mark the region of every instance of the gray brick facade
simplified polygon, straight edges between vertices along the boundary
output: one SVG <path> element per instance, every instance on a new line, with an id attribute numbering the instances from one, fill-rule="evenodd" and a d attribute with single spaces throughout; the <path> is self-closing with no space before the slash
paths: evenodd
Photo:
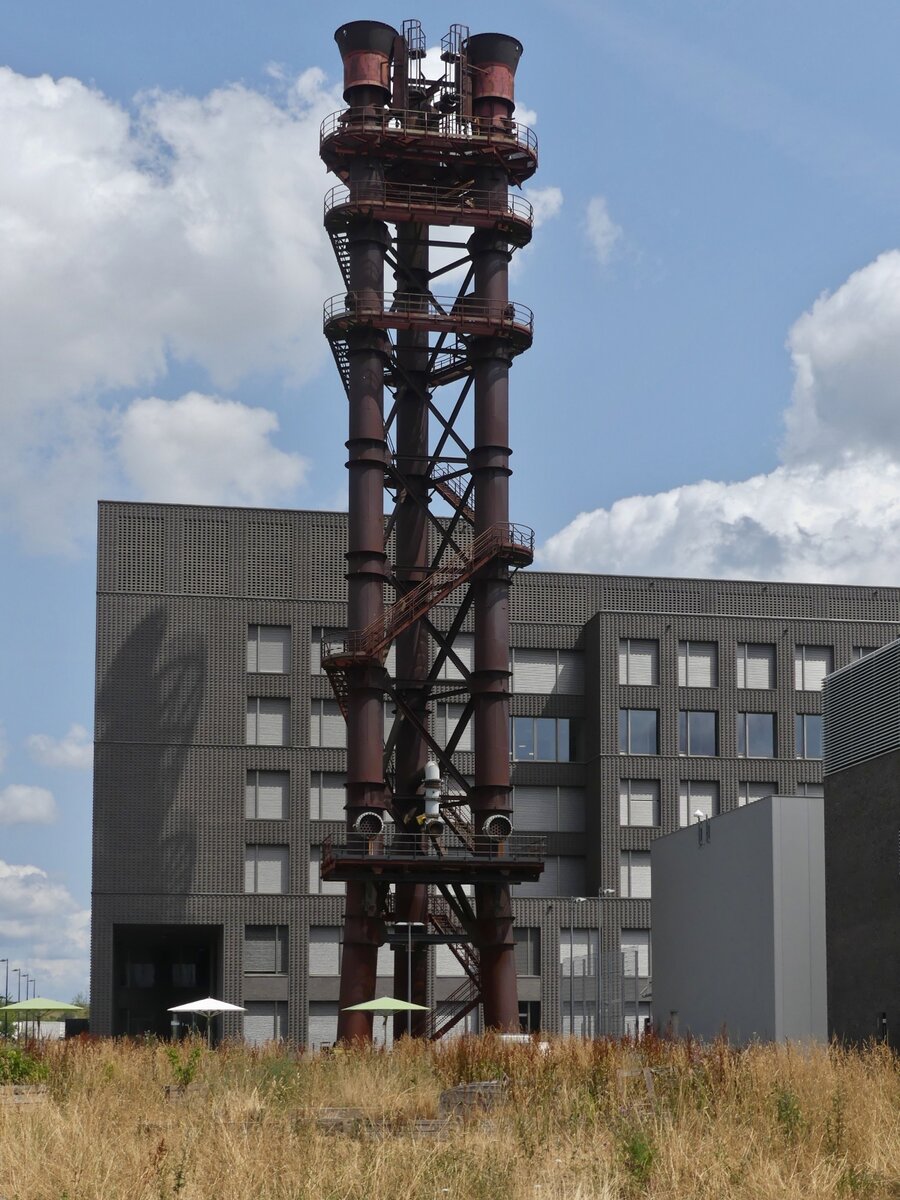
<path id="1" fill-rule="evenodd" d="M 310 969 L 310 930 L 340 926 L 342 898 L 317 892 L 310 851 L 341 823 L 310 817 L 310 777 L 315 771 L 338 775 L 346 768 L 343 748 L 311 745 L 311 706 L 332 699 L 326 676 L 310 672 L 313 629 L 344 627 L 346 516 L 342 514 L 103 502 L 99 513 L 91 1024 L 100 1033 L 162 1029 L 156 1008 L 193 980 L 229 1001 L 274 1007 L 287 1021 L 276 1028 L 299 1042 L 317 1037 L 307 1016 L 337 1005 L 337 975 Z M 851 661 L 857 649 L 881 646 L 900 633 L 900 593 L 897 589 L 595 576 L 525 571 L 515 577 L 511 597 L 514 649 L 581 653 L 584 693 L 512 691 L 513 716 L 568 720 L 576 761 L 515 761 L 512 775 L 516 788 L 558 788 L 575 806 L 573 820 L 540 819 L 547 840 L 548 880 L 559 879 L 558 895 L 539 885 L 513 901 L 518 926 L 538 931 L 541 974 L 520 975 L 520 1000 L 532 1004 L 528 1020 L 556 1030 L 575 999 L 575 1027 L 593 1028 L 595 951 L 589 934 L 602 923 L 605 1026 L 621 1021 L 622 986 L 616 981 L 623 931 L 649 930 L 650 900 L 619 895 L 623 853 L 646 854 L 652 837 L 679 827 L 680 791 L 687 781 L 718 785 L 720 811 L 735 807 L 750 785 L 774 784 L 783 795 L 821 786 L 821 760 L 796 756 L 795 717 L 820 713 L 821 691 L 795 688 L 796 646 L 831 647 L 834 668 Z M 287 773 L 289 789 L 284 819 L 251 819 L 244 814 L 247 771 Z M 290 627 L 290 660 L 284 672 L 247 672 L 247 629 L 254 626 Z M 287 927 L 287 972 L 244 972 L 245 927 Z M 281 894 L 248 894 L 244 876 L 247 847 L 287 848 Z M 288 724 L 284 745 L 247 745 L 247 702 L 285 701 Z M 658 782 L 659 825 L 620 825 L 621 780 Z M 620 753 L 619 709 L 658 712 L 658 753 Z M 715 686 L 679 686 L 678 655 L 681 642 L 715 643 L 717 666 Z M 717 754 L 697 756 L 679 753 L 679 712 L 716 713 Z M 652 683 L 619 682 L 620 639 L 657 643 L 657 672 Z M 737 647 L 746 643 L 773 647 L 774 687 L 737 686 Z M 760 758 L 738 754 L 739 714 L 774 714 L 774 753 Z M 570 945 L 577 945 L 575 978 L 559 976 Z M 449 994 L 455 980 L 435 975 L 432 997 Z M 645 967 L 634 991 L 650 996 Z M 225 1034 L 240 1035 L 240 1018 L 225 1023 Z M 457 755 L 463 773 L 471 772 L 471 754 Z"/>

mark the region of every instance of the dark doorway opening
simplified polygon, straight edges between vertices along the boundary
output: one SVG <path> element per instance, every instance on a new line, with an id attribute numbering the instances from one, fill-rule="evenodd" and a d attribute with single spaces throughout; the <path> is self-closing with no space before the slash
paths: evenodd
<path id="1" fill-rule="evenodd" d="M 113 965 L 114 969 L 114 1034 L 137 1036 L 150 1033 L 165 1038 L 170 1037 L 172 1031 L 170 1007 L 209 996 L 221 997 L 221 972 L 223 929 L 222 925 L 116 925 L 114 929 Z"/>

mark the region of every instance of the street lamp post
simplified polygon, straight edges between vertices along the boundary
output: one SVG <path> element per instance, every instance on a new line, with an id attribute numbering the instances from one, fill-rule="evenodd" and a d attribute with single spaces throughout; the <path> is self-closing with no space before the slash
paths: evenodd
<path id="1" fill-rule="evenodd" d="M 570 1036 L 574 1037 L 575 1015 L 574 948 L 574 935 L 575 905 L 585 903 L 585 897 L 571 897 L 570 922 L 570 994 Z"/>
<path id="2" fill-rule="evenodd" d="M 4 1005 L 8 1005 L 10 1001 L 9 994 L 9 962 L 8 958 L 1 958 L 0 962 L 5 963 L 5 976 L 4 999 Z M 8 1036 L 8 1014 L 4 1014 L 4 1037 Z"/>

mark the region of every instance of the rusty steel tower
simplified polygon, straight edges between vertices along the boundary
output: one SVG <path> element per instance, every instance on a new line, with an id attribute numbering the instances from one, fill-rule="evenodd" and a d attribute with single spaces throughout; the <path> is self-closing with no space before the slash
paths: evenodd
<path id="1" fill-rule="evenodd" d="M 413 1035 L 438 1037 L 481 1003 L 486 1026 L 509 1032 L 519 1028 L 510 883 L 536 879 L 543 868 L 543 845 L 513 832 L 509 743 L 509 590 L 511 573 L 533 560 L 533 532 L 509 521 L 509 371 L 513 359 L 532 344 L 532 312 L 508 297 L 510 255 L 532 237 L 532 206 L 511 191 L 537 170 L 536 138 L 514 120 L 514 76 L 523 47 L 514 37 L 453 26 L 442 41 L 441 64 L 433 79 L 425 74 L 426 41 L 419 21 L 410 20 L 399 31 L 378 21 L 353 21 L 334 35 L 343 60 L 345 109 L 324 120 L 319 153 L 341 182 L 326 195 L 324 219 L 347 289 L 325 304 L 324 326 L 349 402 L 348 636 L 322 646 L 322 662 L 347 722 L 346 838 L 323 845 L 322 878 L 347 881 L 338 1039 L 372 1038 L 372 1014 L 344 1010 L 375 995 L 377 947 L 391 940 L 395 951 L 395 995 L 426 1003 L 428 944 L 448 944 L 464 969 L 464 983 L 442 1007 L 413 1023 Z M 451 701 L 462 711 L 447 739 L 434 736 L 434 705 Z M 469 726 L 474 750 L 474 781 L 461 772 L 453 755 Z M 474 658 L 467 665 L 453 647 L 467 621 L 474 630 Z M 447 278 L 459 285 L 447 296 L 438 285 Z M 408 1029 L 404 1013 L 394 1032 Z M 394 718 L 386 732 L 386 703 Z M 393 644 L 395 666 L 385 668 Z"/>

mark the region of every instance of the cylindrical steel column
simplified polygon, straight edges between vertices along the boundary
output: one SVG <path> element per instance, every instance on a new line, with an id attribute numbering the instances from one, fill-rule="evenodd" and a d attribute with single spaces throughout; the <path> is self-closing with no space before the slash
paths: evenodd
<path id="1" fill-rule="evenodd" d="M 474 585 L 475 640 L 473 677 L 475 772 L 473 811 L 476 835 L 483 832 L 488 821 L 500 814 L 511 817 L 509 749 L 509 567 L 498 561 L 484 570 Z M 508 383 L 510 355 L 503 338 L 485 338 L 470 347 L 474 363 L 475 418 L 471 464 L 475 487 L 475 538 L 494 526 L 508 524 L 509 438 Z M 475 886 L 485 1027 L 518 1031 L 519 1021 L 510 894 L 507 884 L 481 883 Z M 472 77 L 473 113 L 475 120 L 495 125 L 509 119 L 513 110 L 513 79 L 522 47 L 515 39 L 499 34 L 482 34 L 468 39 L 467 48 Z M 509 243 L 494 231 L 484 230 L 474 233 L 469 243 L 474 269 L 473 301 L 499 317 L 508 304 Z M 508 180 L 503 169 L 483 166 L 476 173 L 477 188 L 497 200 L 505 199 Z"/>
<path id="2" fill-rule="evenodd" d="M 429 563 L 427 510 L 428 500 L 429 423 L 426 391 L 429 337 L 427 331 L 398 331 L 394 353 L 405 382 L 397 389 L 396 434 L 397 466 L 407 485 L 399 499 L 396 522 L 396 573 L 402 591 L 413 587 L 425 577 Z M 395 810 L 404 822 L 403 832 L 424 837 L 414 817 L 422 808 L 413 798 L 421 782 L 429 748 L 412 721 L 401 720 L 395 751 Z M 427 311 L 428 270 L 429 266 L 428 226 L 408 221 L 397 225 L 395 243 L 398 268 L 395 273 L 396 288 L 410 306 Z M 423 685 L 430 670 L 429 635 L 420 620 L 400 634 L 396 641 L 396 683 L 423 723 L 427 723 L 427 695 Z M 395 996 L 411 996 L 414 1003 L 426 1005 L 428 956 L 427 944 L 417 943 L 396 945 L 394 964 Z M 395 888 L 395 911 L 397 922 L 428 924 L 428 885 L 398 883 Z M 394 1018 L 394 1037 L 400 1037 L 409 1029 L 414 1037 L 426 1034 L 426 1012 L 415 1012 L 411 1023 L 406 1013 Z"/>
<path id="3" fill-rule="evenodd" d="M 383 616 L 385 567 L 383 494 L 386 447 L 384 425 L 384 370 L 390 348 L 384 332 L 364 323 L 366 312 L 380 313 L 383 307 L 384 258 L 390 235 L 384 222 L 364 219 L 353 223 L 348 232 L 350 302 L 359 321 L 348 337 L 349 436 L 348 440 L 349 498 L 347 570 L 348 588 L 348 628 L 352 636 Z M 362 813 L 385 808 L 383 757 L 383 668 L 371 662 L 350 668 L 347 679 L 347 824 L 350 837 Z M 344 1012 L 347 1006 L 374 998 L 378 947 L 384 938 L 380 899 L 375 881 L 347 883 L 338 1023 L 338 1040 L 372 1039 L 372 1014 Z M 396 31 L 378 22 L 358 21 L 341 27 L 334 35 L 344 60 L 345 98 L 352 108 L 384 106 L 390 95 L 389 62 Z M 383 165 L 376 160 L 359 159 L 350 164 L 350 188 L 383 185 Z"/>

